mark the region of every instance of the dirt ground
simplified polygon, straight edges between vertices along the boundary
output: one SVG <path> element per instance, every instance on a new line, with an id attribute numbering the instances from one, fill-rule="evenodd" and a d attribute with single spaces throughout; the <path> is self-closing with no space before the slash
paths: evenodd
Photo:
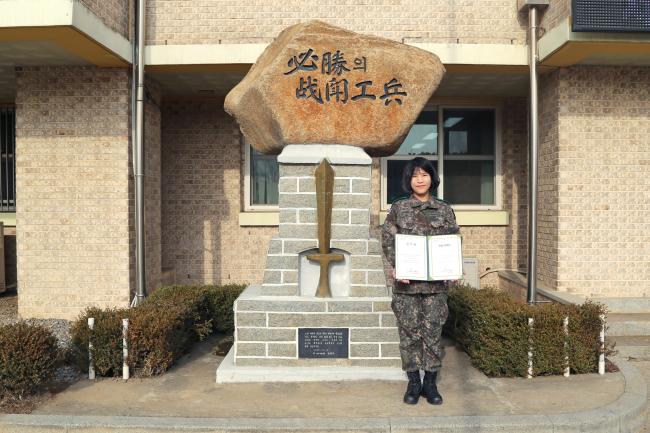
<path id="1" fill-rule="evenodd" d="M 16 319 L 18 314 L 17 295 L 16 291 L 14 290 L 0 294 L 0 325 L 12 322 Z"/>

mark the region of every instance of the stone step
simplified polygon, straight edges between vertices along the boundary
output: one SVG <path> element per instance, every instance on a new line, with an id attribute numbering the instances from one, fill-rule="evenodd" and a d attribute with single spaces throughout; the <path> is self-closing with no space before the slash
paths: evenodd
<path id="1" fill-rule="evenodd" d="M 607 335 L 612 336 L 643 336 L 650 335 L 650 313 L 632 313 L 630 314 L 608 314 L 607 319 Z"/>
<path id="2" fill-rule="evenodd" d="M 650 297 L 620 297 L 616 298 L 591 298 L 592 301 L 606 305 L 610 314 L 635 314 L 650 313 Z"/>
<path id="3" fill-rule="evenodd" d="M 617 336 L 607 337 L 607 341 L 615 343 L 615 349 L 618 353 L 618 357 L 650 360 L 650 335 L 645 335 L 641 336 Z"/>

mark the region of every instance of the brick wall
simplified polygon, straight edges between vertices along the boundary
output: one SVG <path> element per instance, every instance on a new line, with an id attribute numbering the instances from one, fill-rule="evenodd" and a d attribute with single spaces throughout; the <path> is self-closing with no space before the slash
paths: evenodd
<path id="1" fill-rule="evenodd" d="M 647 140 L 650 135 L 650 67 L 595 67 L 583 66 L 563 69 L 559 72 L 559 127 L 558 242 L 558 289 L 596 296 L 650 296 L 650 147 Z"/>
<path id="2" fill-rule="evenodd" d="M 516 13 L 516 4 L 506 0 L 492 0 L 451 2 L 446 0 L 410 0 L 397 2 L 389 0 L 378 1 L 371 9 L 366 2 L 354 1 L 347 4 L 297 0 L 286 2 L 270 1 L 259 4 L 250 0 L 238 2 L 211 0 L 196 3 L 189 0 L 147 0 L 147 44 L 261 43 L 269 42 L 285 27 L 305 20 L 318 19 L 352 30 L 378 35 L 405 42 L 424 42 L 475 43 L 525 43 L 526 19 Z M 79 0 L 111 29 L 128 38 L 130 31 L 129 26 L 133 0 Z M 541 17 L 540 26 L 549 31 L 570 15 L 570 0 L 553 0 Z"/>
<path id="3" fill-rule="evenodd" d="M 188 0 L 149 0 L 147 4 L 147 44 L 157 45 L 174 44 L 261 43 L 270 42 L 284 28 L 300 22 L 317 19 L 358 32 L 381 36 L 403 42 L 482 43 L 525 44 L 526 21 L 517 14 L 516 2 L 512 0 L 462 0 L 458 1 L 440 0 L 385 0 L 370 2 L 357 0 L 344 2 L 332 1 L 299 0 L 277 1 L 238 1 L 206 0 L 199 2 Z"/>
<path id="4" fill-rule="evenodd" d="M 129 21 L 131 13 L 133 0 L 78 0 L 106 24 L 109 28 L 127 38 L 129 38 L 130 31 L 129 26 Z"/>
<path id="5" fill-rule="evenodd" d="M 127 70 L 89 67 L 27 67 L 17 72 L 16 114 L 17 118 L 16 162 L 17 196 L 17 259 L 19 294 L 19 312 L 22 317 L 48 317 L 73 318 L 87 305 L 108 306 L 127 306 L 129 299 L 129 104 L 129 74 Z"/>
<path id="6" fill-rule="evenodd" d="M 544 31 L 548 32 L 559 24 L 565 19 L 569 17 L 571 13 L 571 0 L 551 0 L 548 8 L 541 14 L 540 26 Z"/>
<path id="7" fill-rule="evenodd" d="M 497 286 L 500 291 L 507 293 L 511 297 L 521 302 L 527 302 L 528 296 L 526 279 L 523 275 L 510 272 L 499 273 L 498 284 Z M 554 302 L 553 300 L 542 295 L 538 292 L 536 292 L 536 301 L 549 302 Z"/>
<path id="8" fill-rule="evenodd" d="M 575 292 L 589 296 L 648 296 L 650 276 L 650 212 L 650 148 L 646 140 L 650 130 L 646 115 L 650 110 L 650 68 L 577 66 L 560 70 L 542 78 L 542 147 L 540 151 L 540 190 L 541 194 L 540 219 L 544 221 L 543 232 L 540 236 L 540 250 L 544 266 L 540 266 L 544 281 L 561 291 Z"/>
<path id="9" fill-rule="evenodd" d="M 162 183 L 163 187 L 162 222 L 162 262 L 164 268 L 174 268 L 177 283 L 191 284 L 200 283 L 261 282 L 265 265 L 267 247 L 272 236 L 277 233 L 278 227 L 239 227 L 238 218 L 243 198 L 243 183 L 241 175 L 243 164 L 239 130 L 233 119 L 223 111 L 223 100 L 217 101 L 165 102 L 162 111 Z"/>
<path id="10" fill-rule="evenodd" d="M 150 292 L 161 285 L 161 262 L 162 258 L 161 237 L 161 133 L 160 90 L 158 84 L 148 78 L 146 87 L 144 147 L 145 155 L 145 215 L 146 281 L 147 291 Z"/>
<path id="11" fill-rule="evenodd" d="M 559 149 L 559 126 L 558 121 L 559 99 L 559 71 L 541 75 L 539 82 L 539 127 L 538 160 L 538 233 L 537 263 L 538 279 L 552 288 L 557 287 L 558 275 L 558 240 L 557 235 L 558 213 Z"/>

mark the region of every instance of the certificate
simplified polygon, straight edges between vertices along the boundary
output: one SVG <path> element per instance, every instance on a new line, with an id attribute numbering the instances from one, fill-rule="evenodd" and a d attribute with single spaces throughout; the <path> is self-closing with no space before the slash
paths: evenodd
<path id="1" fill-rule="evenodd" d="M 456 235 L 441 235 L 437 236 L 428 236 L 428 255 L 429 259 L 428 263 L 429 267 L 428 273 L 429 280 L 457 280 L 462 278 L 462 265 L 463 261 L 462 257 L 461 240 L 460 236 Z"/>
<path id="2" fill-rule="evenodd" d="M 396 279 L 423 281 L 457 280 L 462 278 L 462 256 L 461 239 L 459 235 L 422 236 L 397 234 L 395 238 L 395 263 Z"/>
<path id="3" fill-rule="evenodd" d="M 428 275 L 427 248 L 427 236 L 405 235 L 397 234 L 395 237 L 395 263 L 396 279 L 403 280 L 427 280 Z"/>

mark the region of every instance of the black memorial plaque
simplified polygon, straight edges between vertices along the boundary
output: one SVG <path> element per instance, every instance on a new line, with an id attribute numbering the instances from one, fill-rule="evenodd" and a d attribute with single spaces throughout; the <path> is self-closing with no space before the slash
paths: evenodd
<path id="1" fill-rule="evenodd" d="M 299 358 L 348 358 L 349 328 L 298 328 L 298 335 Z"/>

